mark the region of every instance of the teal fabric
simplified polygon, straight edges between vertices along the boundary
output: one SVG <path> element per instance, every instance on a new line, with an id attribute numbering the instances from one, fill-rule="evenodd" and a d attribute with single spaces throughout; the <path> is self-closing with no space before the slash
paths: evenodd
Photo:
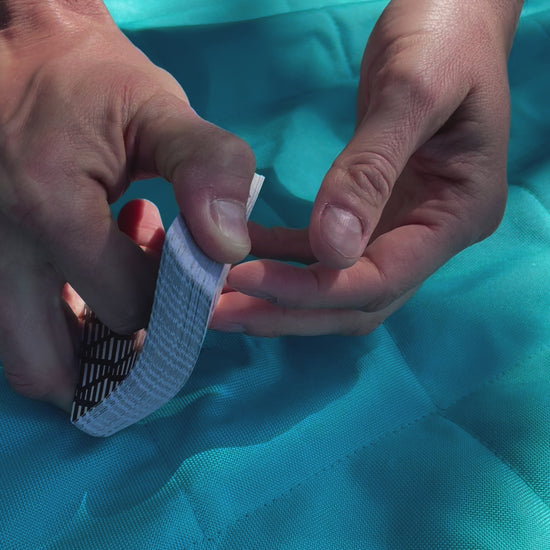
<path id="1" fill-rule="evenodd" d="M 510 61 L 513 114 L 510 150 L 508 206 L 503 223 L 492 237 L 458 255 L 432 277 L 406 306 L 366 338 L 338 337 L 259 339 L 238 335 L 210 333 L 191 381 L 173 401 L 146 420 L 106 440 L 94 439 L 72 427 L 66 414 L 15 395 L 0 381 L 0 548 L 5 549 L 400 549 L 550 549 L 550 150 L 550 8 L 545 0 L 532 0 L 526 5 Z M 248 140 L 258 157 L 258 171 L 268 178 L 253 217 L 267 224 L 305 225 L 321 177 L 352 132 L 359 63 L 364 43 L 385 2 L 244 1 L 222 2 L 159 0 L 110 0 L 109 7 L 137 45 L 180 80 L 198 113 Z M 134 184 L 127 197 L 145 196 L 160 203 L 167 224 L 177 213 L 169 185 L 157 180 Z"/>

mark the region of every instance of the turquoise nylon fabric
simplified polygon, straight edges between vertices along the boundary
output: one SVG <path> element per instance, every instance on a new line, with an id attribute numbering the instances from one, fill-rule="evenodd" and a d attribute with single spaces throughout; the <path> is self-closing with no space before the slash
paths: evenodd
<path id="1" fill-rule="evenodd" d="M 504 222 L 492 237 L 458 255 L 426 282 L 412 300 L 371 335 L 362 338 L 340 337 L 257 339 L 239 335 L 210 333 L 191 380 L 175 399 L 147 419 L 104 441 L 92 438 L 72 427 L 66 414 L 16 395 L 0 380 L 0 549 L 276 549 L 479 549 L 542 550 L 550 548 L 550 159 L 547 143 L 550 135 L 550 8 L 541 0 L 526 5 L 510 61 L 513 108 L 509 171 L 510 193 Z M 253 148 L 266 183 L 252 217 L 264 223 L 304 226 L 322 175 L 352 133 L 359 62 L 366 38 L 384 2 L 331 2 L 332 6 L 313 2 L 235 2 L 224 12 L 217 2 L 189 2 L 189 17 L 175 10 L 173 26 L 165 16 L 178 2 L 112 1 L 108 4 L 118 22 L 134 29 L 129 35 L 141 49 L 180 80 L 198 113 L 245 138 Z M 177 213 L 169 185 L 156 180 L 134 184 L 127 197 L 146 196 L 160 204 L 167 225 Z"/>

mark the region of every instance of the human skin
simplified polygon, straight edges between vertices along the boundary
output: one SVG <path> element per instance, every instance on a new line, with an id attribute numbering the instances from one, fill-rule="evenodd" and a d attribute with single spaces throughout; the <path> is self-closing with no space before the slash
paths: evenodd
<path id="1" fill-rule="evenodd" d="M 241 213 L 254 169 L 254 158 L 246 143 L 196 117 L 179 85 L 165 72 L 151 64 L 116 28 L 101 2 L 78 0 L 0 0 L 0 304 L 0 355 L 8 381 L 17 392 L 68 408 L 74 390 L 80 295 L 108 326 L 128 333 L 147 324 L 163 232 L 157 211 L 148 203 L 135 203 L 124 210 L 119 228 L 113 222 L 107 205 L 123 193 L 130 181 L 159 173 L 173 183 L 177 202 L 199 246 L 218 261 L 234 263 L 246 256 L 250 243 Z M 412 295 L 427 277 L 459 251 L 489 235 L 498 226 L 505 205 L 509 104 L 506 63 L 522 3 L 515 0 L 392 0 L 369 38 L 361 68 L 355 133 L 322 182 L 308 229 L 302 231 L 249 225 L 253 253 L 261 259 L 234 267 L 211 323 L 212 328 L 264 336 L 288 334 L 368 334 Z M 221 214 L 238 211 L 232 222 L 224 222 L 211 205 L 224 198 Z M 297 260 L 309 265 L 301 268 L 264 258 Z"/>
<path id="2" fill-rule="evenodd" d="M 172 183 L 176 200 L 198 244 L 215 260 L 232 263 L 243 259 L 251 249 L 244 210 L 256 159 L 247 143 L 200 118 L 190 106 L 183 90 L 169 74 L 152 64 L 118 29 L 100 0 L 0 0 L 0 355 L 5 376 L 15 390 L 29 397 L 47 400 L 68 409 L 75 385 L 75 341 L 78 337 L 78 306 L 82 298 L 110 328 L 126 334 L 146 326 L 152 304 L 158 261 L 140 247 L 140 223 L 147 229 L 160 224 L 160 217 L 147 205 L 142 214 L 126 219 L 124 230 L 136 238 L 137 244 L 118 229 L 108 206 L 122 195 L 132 180 L 160 175 Z"/>
<path id="3" fill-rule="evenodd" d="M 361 67 L 355 133 L 324 178 L 314 204 L 308 230 L 251 227 L 253 253 L 261 259 L 236 266 L 229 274 L 228 284 L 234 291 L 223 294 L 212 321 L 212 328 L 261 336 L 369 333 L 411 297 L 421 284 L 450 258 L 468 246 L 489 236 L 497 227 L 503 215 L 507 194 L 506 167 L 510 112 L 507 61 L 523 2 L 515 0 L 392 0 L 382 14 L 368 40 Z M 303 268 L 264 258 L 295 260 L 306 264 Z"/>

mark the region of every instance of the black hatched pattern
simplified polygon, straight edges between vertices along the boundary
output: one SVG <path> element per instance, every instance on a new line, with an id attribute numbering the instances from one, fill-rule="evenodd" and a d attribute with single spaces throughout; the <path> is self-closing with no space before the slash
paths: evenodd
<path id="1" fill-rule="evenodd" d="M 113 332 L 100 321 L 89 308 L 86 308 L 83 331 L 82 342 L 79 356 L 80 370 L 79 381 L 76 389 L 72 413 L 72 421 L 75 421 L 105 398 L 126 378 L 133 367 L 139 354 L 139 347 L 137 343 L 138 335 L 123 336 Z"/>

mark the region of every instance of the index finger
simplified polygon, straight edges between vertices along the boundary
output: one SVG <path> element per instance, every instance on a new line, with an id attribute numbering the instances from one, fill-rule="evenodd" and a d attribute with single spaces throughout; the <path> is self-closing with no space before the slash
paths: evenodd
<path id="1" fill-rule="evenodd" d="M 229 272 L 228 283 L 231 287 L 245 294 L 266 299 L 285 307 L 298 309 L 343 308 L 360 309 L 364 311 L 379 311 L 387 307 L 404 295 L 412 291 L 456 253 L 457 247 L 444 232 L 422 225 L 409 225 L 396 228 L 380 236 L 368 246 L 364 256 L 351 268 L 336 270 L 317 264 L 302 268 L 270 260 L 260 260 L 238 265 Z"/>
<path id="2" fill-rule="evenodd" d="M 95 181 L 74 182 L 74 188 L 78 190 L 78 194 L 68 194 L 61 185 L 53 189 L 48 201 L 35 210 L 27 221 L 33 234 L 38 236 L 48 252 L 49 260 L 102 321 L 113 330 L 122 333 L 131 333 L 147 325 L 152 305 L 156 279 L 157 263 L 127 236 L 120 231 L 112 215 L 104 192 Z"/>

